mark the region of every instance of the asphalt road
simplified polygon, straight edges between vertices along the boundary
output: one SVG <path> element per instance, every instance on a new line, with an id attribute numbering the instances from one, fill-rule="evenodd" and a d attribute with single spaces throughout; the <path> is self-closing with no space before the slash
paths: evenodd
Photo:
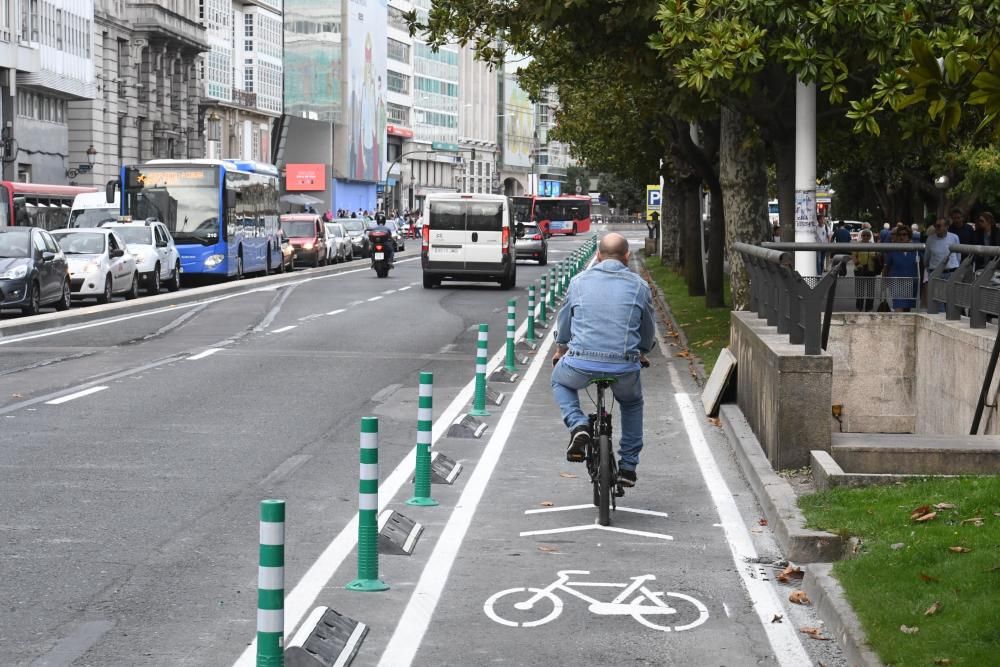
<path id="1" fill-rule="evenodd" d="M 474 367 L 476 324 L 489 323 L 491 357 L 502 347 L 507 298 L 517 296 L 522 319 L 527 286 L 544 272 L 532 263 L 520 263 L 516 291 L 477 285 L 422 289 L 418 263 L 401 259 L 388 279 L 378 280 L 363 262 L 340 273 L 303 273 L 292 281 L 175 309 L 120 315 L 114 323 L 0 338 L 0 484 L 3 490 L 0 664 L 22 665 L 232 665 L 255 637 L 258 501 L 269 496 L 287 499 L 286 632 L 302 619 L 293 609 L 323 604 L 366 622 L 372 629 L 354 664 L 418 665 L 541 664 L 792 664 L 780 652 L 800 650 L 797 626 L 816 623 L 804 609 L 783 610 L 790 633 L 777 634 L 762 621 L 759 585 L 779 558 L 746 486 L 725 452 L 721 434 L 705 426 L 705 438 L 741 520 L 721 519 L 714 505 L 719 480 L 702 476 L 704 452 L 690 446 L 691 432 L 676 394 L 698 398 L 687 372 L 666 354 L 647 374 L 647 438 L 639 485 L 622 503 L 642 513 L 617 511 L 614 525 L 632 532 L 579 531 L 527 534 L 593 524 L 592 508 L 558 509 L 587 503 L 591 494 L 581 471 L 563 461 L 564 437 L 548 388 L 547 361 L 531 362 L 519 383 L 503 387 L 506 403 L 494 408 L 483 440 L 439 439 L 436 448 L 467 466 L 455 486 L 434 486 L 438 508 L 409 508 L 401 503 L 411 495 L 405 465 L 415 441 L 416 385 L 419 370 L 435 372 L 435 418 L 463 409 Z M 382 556 L 383 575 L 392 588 L 384 594 L 347 593 L 343 588 L 355 571 L 351 524 L 357 509 L 358 421 L 369 413 L 379 417 L 382 489 L 394 479 L 407 482 L 381 502 L 427 525 L 413 557 Z M 539 620 L 511 606 L 516 594 L 486 602 L 501 590 L 551 585 L 562 570 L 587 570 L 572 578 L 615 584 L 650 574 L 649 589 L 677 602 L 670 633 L 643 625 L 631 616 L 595 615 L 583 599 L 561 592 L 562 614 L 538 627 L 512 627 L 494 619 Z M 731 532 L 746 530 L 760 562 L 739 562 Z M 559 238 L 552 241 L 552 263 L 583 240 Z M 815 658 L 830 666 L 842 663 L 826 642 Z M 317 563 L 327 568 L 326 578 L 302 580 Z M 348 545 L 342 562 L 330 557 L 332 543 Z M 535 613 L 551 614 L 552 596 L 545 596 Z"/>

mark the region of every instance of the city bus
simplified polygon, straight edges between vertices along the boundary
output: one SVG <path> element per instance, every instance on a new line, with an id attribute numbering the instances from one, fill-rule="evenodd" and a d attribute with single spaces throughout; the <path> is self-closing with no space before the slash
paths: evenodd
<path id="1" fill-rule="evenodd" d="M 164 222 L 172 234 L 181 257 L 182 272 L 187 275 L 240 278 L 244 273 L 259 272 L 268 273 L 279 268 L 282 261 L 279 231 L 279 204 L 278 171 L 274 166 L 258 162 L 231 160 L 163 160 L 122 168 L 119 181 L 108 183 L 106 194 L 108 203 L 113 202 L 116 184 L 123 194 L 120 200 L 120 214 L 137 220 L 153 218 Z"/>
<path id="2" fill-rule="evenodd" d="M 570 195 L 551 197 L 532 195 L 511 197 L 516 222 L 535 222 L 546 235 L 563 234 L 570 235 L 589 232 L 591 224 L 591 197 L 583 195 Z"/>
<path id="3" fill-rule="evenodd" d="M 81 193 L 97 193 L 97 188 L 4 181 L 0 181 L 0 227 L 11 226 L 36 226 L 50 231 L 66 227 L 74 198 Z"/>

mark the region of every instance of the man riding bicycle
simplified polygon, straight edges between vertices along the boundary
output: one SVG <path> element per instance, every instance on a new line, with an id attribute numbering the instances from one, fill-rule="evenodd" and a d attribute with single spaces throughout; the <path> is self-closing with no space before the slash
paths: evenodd
<path id="1" fill-rule="evenodd" d="M 564 423 L 572 432 L 567 450 L 567 461 L 582 462 L 592 437 L 587 416 L 581 411 L 578 392 L 594 378 L 613 377 L 616 381 L 610 387 L 621 408 L 621 425 L 619 483 L 626 487 L 634 486 L 637 478 L 635 471 L 643 444 L 643 399 L 640 380 L 640 368 L 649 364 L 645 356 L 655 343 L 655 329 L 650 288 L 642 279 L 628 268 L 630 257 L 628 242 L 621 234 L 609 233 L 602 238 L 598 247 L 597 264 L 571 281 L 564 304 L 557 317 L 556 350 L 552 359 L 554 366 L 551 383 Z"/>

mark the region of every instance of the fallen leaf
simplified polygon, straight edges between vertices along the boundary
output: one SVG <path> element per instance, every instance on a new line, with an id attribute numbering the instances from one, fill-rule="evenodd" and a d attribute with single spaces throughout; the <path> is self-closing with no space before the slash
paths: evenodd
<path id="1" fill-rule="evenodd" d="M 889 546 L 893 550 L 899 550 L 904 548 L 906 544 L 902 543 L 895 543 Z"/>
<path id="2" fill-rule="evenodd" d="M 539 545 L 537 550 L 547 553 L 559 553 L 558 548 L 552 546 L 546 545 Z"/>
<path id="3" fill-rule="evenodd" d="M 805 573 L 799 567 L 792 565 L 788 565 L 782 572 L 777 575 L 776 579 L 782 583 L 787 583 L 793 579 L 802 579 Z"/>
<path id="4" fill-rule="evenodd" d="M 967 553 L 972 552 L 970 548 L 959 546 L 951 546 L 948 550 L 954 553 Z"/>
<path id="5" fill-rule="evenodd" d="M 781 623 L 783 618 L 783 615 L 779 614 L 774 614 L 771 620 L 771 623 Z"/>
<path id="6" fill-rule="evenodd" d="M 934 508 L 938 510 L 942 510 L 955 509 L 956 505 L 949 503 L 939 503 L 934 505 Z"/>
<path id="7" fill-rule="evenodd" d="M 925 522 L 933 520 L 936 516 L 936 512 L 930 512 L 919 517 L 914 519 L 915 522 Z"/>
<path id="8" fill-rule="evenodd" d="M 980 517 L 972 517 L 974 518 L 965 519 L 960 522 L 960 525 L 965 525 L 963 524 L 970 523 L 976 527 L 980 527 L 984 525 L 984 520 Z"/>
<path id="9" fill-rule="evenodd" d="M 544 501 L 540 503 L 541 506 L 546 507 L 551 507 L 555 504 L 554 503 L 550 501 Z"/>
<path id="10" fill-rule="evenodd" d="M 704 341 L 697 344 L 702 347 L 707 347 L 712 344 L 715 343 L 714 339 L 711 339 Z"/>
<path id="11" fill-rule="evenodd" d="M 949 659 L 945 658 L 939 658 L 934 660 L 934 664 L 937 665 L 951 665 L 952 663 L 953 662 Z"/>
<path id="12" fill-rule="evenodd" d="M 760 526 L 767 526 L 768 522 L 766 518 L 760 518 L 758 522 Z"/>
<path id="13" fill-rule="evenodd" d="M 936 614 L 941 608 L 941 604 L 939 601 L 935 601 L 924 613 L 925 616 L 931 616 Z"/>
<path id="14" fill-rule="evenodd" d="M 999 517 L 1000 517 L 1000 512 L 994 512 L 993 515 Z"/>
<path id="15" fill-rule="evenodd" d="M 919 573 L 918 575 L 920 579 L 924 581 L 929 583 L 933 582 L 937 582 L 940 580 L 937 578 L 923 573 Z"/>
<path id="16" fill-rule="evenodd" d="M 22 394 L 18 393 L 13 393 L 12 396 L 12 398 L 23 398 Z"/>
<path id="17" fill-rule="evenodd" d="M 910 511 L 911 520 L 921 516 L 927 514 L 931 509 L 929 505 L 922 505 Z"/>
<path id="18" fill-rule="evenodd" d="M 688 350 L 683 350 L 675 354 L 675 357 L 690 358 L 690 354 Z"/>
<path id="19" fill-rule="evenodd" d="M 712 425 L 717 427 L 721 427 L 721 420 L 718 418 L 709 417 L 708 420 Z"/>
<path id="20" fill-rule="evenodd" d="M 559 476 L 563 478 L 576 478 L 579 477 L 575 474 L 565 472 L 561 472 L 560 471 Z"/>
<path id="21" fill-rule="evenodd" d="M 796 604 L 800 604 L 807 605 L 812 604 L 805 592 L 801 590 L 794 590 L 789 596 L 789 601 Z"/>
<path id="22" fill-rule="evenodd" d="M 829 640 L 830 638 L 823 636 L 821 628 L 817 627 L 805 626 L 800 628 L 801 633 L 805 634 L 811 638 L 818 640 L 825 641 Z"/>
<path id="23" fill-rule="evenodd" d="M 900 625 L 900 631 L 906 634 L 911 634 L 909 635 L 915 634 L 919 631 L 919 627 L 911 627 L 904 625 Z"/>

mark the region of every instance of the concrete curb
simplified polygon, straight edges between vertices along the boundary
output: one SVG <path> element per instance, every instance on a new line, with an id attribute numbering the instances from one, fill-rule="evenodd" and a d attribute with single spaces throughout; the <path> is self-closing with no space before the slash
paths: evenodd
<path id="1" fill-rule="evenodd" d="M 738 406 L 727 404 L 720 407 L 720 419 L 742 470 L 762 507 L 765 516 L 786 558 L 792 562 L 803 563 L 828 562 L 840 559 L 847 549 L 843 538 L 832 533 L 806 529 L 804 516 L 798 507 L 796 494 L 788 482 L 779 476 L 771 467 L 757 439 Z"/>
<path id="2" fill-rule="evenodd" d="M 806 566 L 803 584 L 803 589 L 811 600 L 829 633 L 833 635 L 844 651 L 851 665 L 858 667 L 881 667 L 883 664 L 872 649 L 868 646 L 866 636 L 838 581 L 832 575 L 832 563 L 814 563 Z"/>
<path id="3" fill-rule="evenodd" d="M 67 311 L 50 313 L 0 322 L 0 339 L 65 326 L 73 326 L 110 318 L 185 304 L 209 298 L 223 296 L 250 289 L 282 284 L 308 278 L 321 277 L 349 271 L 369 268 L 362 257 L 359 261 L 314 269 L 307 273 L 302 271 L 264 276 L 182 290 L 178 292 L 141 297 L 135 300 L 71 309 Z M 408 258 L 407 253 L 398 253 L 397 257 Z"/>

